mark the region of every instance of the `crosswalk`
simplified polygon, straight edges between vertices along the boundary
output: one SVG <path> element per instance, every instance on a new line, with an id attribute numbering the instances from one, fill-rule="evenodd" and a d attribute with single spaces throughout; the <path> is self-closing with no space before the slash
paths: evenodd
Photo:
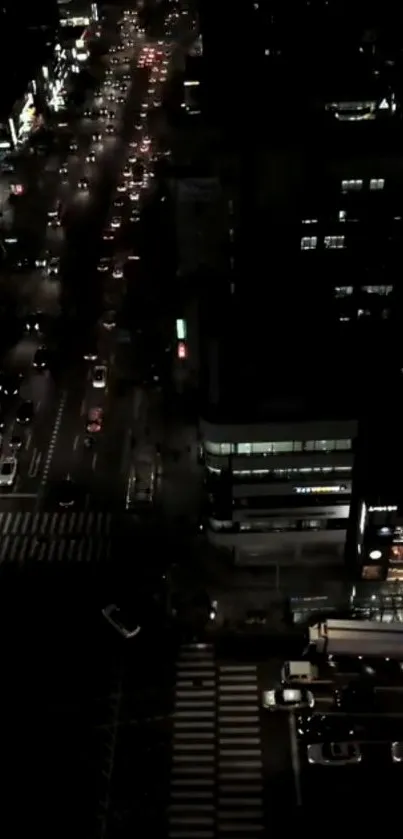
<path id="1" fill-rule="evenodd" d="M 216 665 L 212 645 L 194 643 L 181 646 L 177 659 L 170 797 L 168 813 L 169 839 L 248 839 L 264 834 L 262 750 L 260 733 L 257 670 L 255 665 Z"/>
<path id="2" fill-rule="evenodd" d="M 84 511 L 78 512 L 69 512 L 0 512 L 0 536 L 29 536 L 35 534 L 54 537 L 71 535 L 84 536 L 96 535 L 101 536 L 108 536 L 111 529 L 111 515 L 103 512 Z"/>
<path id="3" fill-rule="evenodd" d="M 111 542 L 109 538 L 90 537 L 66 538 L 60 537 L 56 539 L 43 538 L 33 535 L 24 537 L 16 536 L 0 536 L 0 565 L 15 563 L 22 565 L 35 562 L 48 563 L 91 563 L 108 561 L 111 557 Z"/>
<path id="4" fill-rule="evenodd" d="M 219 678 L 217 704 L 217 738 L 219 745 L 219 756 L 217 794 L 217 835 L 229 839 L 236 836 L 240 839 L 250 839 L 254 836 L 262 835 L 264 828 L 262 747 L 259 720 L 259 697 L 256 665 L 222 665 L 219 669 Z"/>
<path id="5" fill-rule="evenodd" d="M 111 515 L 101 512 L 72 512 L 0 512 L 0 564 L 15 563 L 22 565 L 33 562 L 51 563 L 102 562 L 108 560 L 111 555 Z"/>

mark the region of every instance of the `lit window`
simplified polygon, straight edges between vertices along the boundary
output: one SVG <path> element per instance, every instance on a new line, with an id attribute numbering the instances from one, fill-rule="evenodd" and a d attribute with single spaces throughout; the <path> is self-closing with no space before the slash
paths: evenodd
<path id="1" fill-rule="evenodd" d="M 349 179 L 347 180 L 342 180 L 342 192 L 353 191 L 357 191 L 363 188 L 363 179 Z"/>
<path id="2" fill-rule="evenodd" d="M 370 190 L 382 190 L 384 187 L 385 183 L 385 179 L 381 178 L 377 178 L 379 179 L 371 179 L 370 182 Z"/>
<path id="3" fill-rule="evenodd" d="M 251 455 L 252 453 L 252 444 L 250 443 L 238 443 L 237 446 L 237 453 L 240 455 Z"/>
<path id="4" fill-rule="evenodd" d="M 311 218 L 307 219 L 302 219 L 302 223 L 305 224 L 316 224 L 318 223 L 318 219 L 314 218 Z"/>
<path id="5" fill-rule="evenodd" d="M 332 249 L 343 249 L 345 246 L 345 236 L 341 235 L 336 235 L 334 236 L 325 236 L 324 241 L 325 248 Z"/>
<path id="6" fill-rule="evenodd" d="M 213 455 L 229 455 L 231 452 L 231 444 L 227 443 L 218 443 L 206 441 L 204 446 L 206 453 Z"/>
<path id="7" fill-rule="evenodd" d="M 273 443 L 273 454 L 282 453 L 286 453 L 294 451 L 294 445 L 293 441 L 281 441 Z"/>
<path id="8" fill-rule="evenodd" d="M 343 298 L 353 294 L 353 288 L 354 287 L 351 286 L 347 287 L 335 287 L 334 290 L 336 298 Z"/>
<path id="9" fill-rule="evenodd" d="M 301 238 L 301 249 L 304 250 L 311 250 L 316 248 L 318 240 L 317 236 L 307 236 Z"/>
<path id="10" fill-rule="evenodd" d="M 391 294 L 393 291 L 393 285 L 384 285 L 382 286 L 363 286 L 362 289 L 365 292 L 372 294 L 385 296 Z"/>

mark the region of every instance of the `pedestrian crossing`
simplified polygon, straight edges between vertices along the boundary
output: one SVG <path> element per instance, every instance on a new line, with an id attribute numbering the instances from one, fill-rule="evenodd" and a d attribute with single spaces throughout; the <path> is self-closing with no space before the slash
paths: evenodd
<path id="1" fill-rule="evenodd" d="M 0 512 L 0 564 L 11 563 L 23 564 L 33 562 L 51 563 L 102 562 L 108 560 L 111 554 L 111 514 L 90 511 L 80 512 Z"/>
<path id="2" fill-rule="evenodd" d="M 219 669 L 219 676 L 217 706 L 217 738 L 219 745 L 219 756 L 217 794 L 217 836 L 229 839 L 236 836 L 240 839 L 250 839 L 254 836 L 262 835 L 264 828 L 262 748 L 259 719 L 259 696 L 256 665 L 221 665 Z"/>
<path id="3" fill-rule="evenodd" d="M 111 542 L 110 538 L 90 537 L 67 538 L 61 537 L 51 539 L 35 535 L 25 536 L 0 536 L 0 566 L 9 563 L 16 563 L 22 565 L 35 562 L 46 563 L 95 563 L 108 561 L 111 557 Z"/>
<path id="4" fill-rule="evenodd" d="M 216 665 L 212 645 L 194 643 L 181 646 L 176 667 L 176 685 L 173 726 L 173 748 L 170 785 L 170 799 L 168 813 L 169 839 L 248 839 L 264 834 L 262 751 L 259 718 L 259 700 L 256 665 Z"/>
<path id="5" fill-rule="evenodd" d="M 106 536 L 110 535 L 112 515 L 103 512 L 85 511 L 77 512 L 72 511 L 68 512 L 0 512 L 0 536 L 29 536 L 35 534 L 52 537 L 63 536 Z"/>

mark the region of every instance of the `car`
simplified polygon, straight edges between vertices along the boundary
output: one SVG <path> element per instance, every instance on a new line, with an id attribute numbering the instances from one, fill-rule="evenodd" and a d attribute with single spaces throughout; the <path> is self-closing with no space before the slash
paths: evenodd
<path id="1" fill-rule="evenodd" d="M 92 375 L 92 383 L 94 388 L 105 388 L 107 381 L 107 367 L 104 365 L 98 365 L 93 368 Z"/>
<path id="2" fill-rule="evenodd" d="M 10 398 L 18 395 L 20 387 L 22 380 L 22 376 L 19 374 L 10 374 L 5 376 L 1 381 L 0 385 L 0 389 L 4 396 Z"/>
<path id="3" fill-rule="evenodd" d="M 113 216 L 111 220 L 110 225 L 111 229 L 114 230 L 119 229 L 121 226 L 122 221 L 121 217 L 115 216 Z"/>
<path id="4" fill-rule="evenodd" d="M 17 423 L 24 425 L 28 425 L 33 420 L 34 416 L 34 405 L 32 400 L 25 400 L 20 406 L 17 411 L 16 418 Z"/>
<path id="5" fill-rule="evenodd" d="M 100 432 L 102 430 L 103 418 L 103 412 L 102 408 L 98 407 L 94 407 L 89 410 L 86 422 L 86 429 L 87 433 L 92 434 Z"/>
<path id="6" fill-rule="evenodd" d="M 395 741 L 391 743 L 391 755 L 393 763 L 403 763 L 403 741 Z"/>
<path id="7" fill-rule="evenodd" d="M 31 271 L 33 266 L 31 261 L 27 256 L 22 256 L 17 258 L 13 266 L 12 265 L 12 270 L 18 272 L 22 272 Z"/>
<path id="8" fill-rule="evenodd" d="M 42 332 L 44 324 L 43 321 L 43 314 L 40 312 L 35 312 L 27 315 L 25 322 L 25 331 L 29 334 L 38 334 Z"/>
<path id="9" fill-rule="evenodd" d="M 129 219 L 130 223 L 136 223 L 140 221 L 140 216 L 139 212 L 137 208 L 133 208 L 131 211 Z"/>
<path id="10" fill-rule="evenodd" d="M 308 763 L 323 766 L 339 766 L 354 765 L 360 763 L 362 759 L 362 755 L 359 743 L 351 741 L 345 742 L 328 742 L 311 744 L 307 746 L 307 755 Z"/>
<path id="11" fill-rule="evenodd" d="M 78 146 L 76 142 L 71 142 L 69 145 L 69 149 L 70 153 L 76 154 L 78 151 Z"/>
<path id="12" fill-rule="evenodd" d="M 89 152 L 89 153 L 86 157 L 86 163 L 94 164 L 96 161 L 96 156 L 94 152 Z"/>
<path id="13" fill-rule="evenodd" d="M 122 266 L 118 264 L 114 266 L 112 273 L 113 278 L 116 279 L 122 279 L 124 275 L 123 271 Z"/>
<path id="14" fill-rule="evenodd" d="M 135 617 L 129 612 L 132 610 L 122 609 L 113 603 L 102 609 L 102 614 L 105 618 L 122 636 L 126 640 L 136 637 L 141 631 L 141 627 Z"/>
<path id="15" fill-rule="evenodd" d="M 0 462 L 0 486 L 12 486 L 15 480 L 17 472 L 17 461 L 16 457 L 12 456 L 4 457 Z"/>
<path id="16" fill-rule="evenodd" d="M 124 96 L 120 95 L 119 94 L 116 98 L 116 102 L 119 104 L 124 104 L 126 100 Z"/>
<path id="17" fill-rule="evenodd" d="M 116 312 L 113 310 L 108 310 L 101 318 L 102 325 L 105 329 L 109 331 L 113 330 L 116 326 Z"/>
<path id="18" fill-rule="evenodd" d="M 60 218 L 55 217 L 53 218 L 48 219 L 47 223 L 47 227 L 51 229 L 59 229 L 61 226 L 61 222 Z"/>
<path id="19" fill-rule="evenodd" d="M 124 182 L 120 182 L 117 186 L 117 192 L 119 193 L 123 193 L 127 192 L 127 184 Z"/>
<path id="20" fill-rule="evenodd" d="M 59 173 L 62 177 L 62 180 L 67 180 L 68 174 L 68 168 L 65 164 L 59 167 Z"/>
<path id="21" fill-rule="evenodd" d="M 49 278 L 55 277 L 59 275 L 60 267 L 60 257 L 52 257 L 49 261 L 46 272 Z"/>
<path id="22" fill-rule="evenodd" d="M 33 360 L 33 367 L 38 370 L 43 370 L 47 368 L 49 364 L 49 354 L 47 348 L 44 346 L 37 348 Z"/>
<path id="23" fill-rule="evenodd" d="M 133 154 L 131 154 L 128 158 L 128 163 L 131 165 L 135 164 L 137 161 L 137 156 Z"/>
<path id="24" fill-rule="evenodd" d="M 23 440 L 21 436 L 13 434 L 10 439 L 9 442 L 9 447 L 11 451 L 18 451 L 22 448 L 23 442 Z"/>
<path id="25" fill-rule="evenodd" d="M 92 141 L 98 143 L 102 141 L 102 134 L 99 132 L 94 132 L 92 135 Z"/>
<path id="26" fill-rule="evenodd" d="M 99 111 L 99 116 L 102 118 L 108 117 L 108 110 L 104 107 L 102 107 Z"/>
<path id="27" fill-rule="evenodd" d="M 113 109 L 109 109 L 111 110 L 107 111 L 107 115 L 109 120 L 114 120 L 116 115 L 114 110 Z"/>
<path id="28" fill-rule="evenodd" d="M 97 271 L 101 273 L 104 273 L 110 270 L 111 266 L 111 261 L 109 257 L 101 257 L 97 266 Z"/>
<path id="29" fill-rule="evenodd" d="M 313 693 L 309 690 L 303 687 L 296 688 L 281 687 L 264 691 L 262 701 L 263 707 L 270 711 L 284 710 L 289 711 L 313 708 L 315 703 L 315 699 Z"/>
<path id="30" fill-rule="evenodd" d="M 83 358 L 84 360 L 93 362 L 97 360 L 98 356 L 97 348 L 96 348 L 95 344 L 92 346 L 87 347 L 83 354 Z"/>
<path id="31" fill-rule="evenodd" d="M 44 252 L 39 255 L 35 260 L 35 267 L 38 268 L 42 268 L 46 269 L 49 263 L 49 254 L 48 252 Z"/>
<path id="32" fill-rule="evenodd" d="M 107 124 L 105 127 L 105 134 L 109 136 L 111 136 L 115 134 L 115 128 L 113 124 Z"/>
<path id="33" fill-rule="evenodd" d="M 102 235 L 103 240 L 106 241 L 113 241 L 115 237 L 115 233 L 110 227 L 106 227 Z"/>
<path id="34" fill-rule="evenodd" d="M 54 493 L 58 506 L 62 508 L 70 508 L 74 506 L 77 500 L 77 487 L 73 480 L 69 476 L 61 481 L 56 488 L 56 492 Z"/>
<path id="35" fill-rule="evenodd" d="M 87 108 L 83 111 L 83 116 L 86 118 L 90 118 L 92 114 L 92 113 L 91 109 Z"/>
<path id="36" fill-rule="evenodd" d="M 52 209 L 48 210 L 47 215 L 48 219 L 59 218 L 60 216 L 61 210 L 61 206 L 59 201 L 58 200 Z"/>
<path id="37" fill-rule="evenodd" d="M 80 190 L 87 191 L 89 188 L 89 182 L 87 178 L 80 178 L 78 182 L 78 189 Z"/>

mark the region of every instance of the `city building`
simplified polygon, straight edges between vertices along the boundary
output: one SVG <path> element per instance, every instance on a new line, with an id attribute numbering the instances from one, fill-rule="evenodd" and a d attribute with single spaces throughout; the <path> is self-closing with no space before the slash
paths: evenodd
<path id="1" fill-rule="evenodd" d="M 239 305 L 230 292 L 212 297 L 210 288 L 201 309 L 200 348 L 201 358 L 200 387 L 202 400 L 200 428 L 201 448 L 206 470 L 206 531 L 210 543 L 230 550 L 238 563 L 277 563 L 294 567 L 313 564 L 343 568 L 346 538 L 349 522 L 354 460 L 360 412 L 360 397 L 366 386 L 360 378 L 360 366 L 354 360 L 351 343 L 338 341 L 337 327 L 333 333 L 316 323 L 314 312 L 310 321 L 301 322 L 297 308 L 289 311 L 272 300 L 262 298 L 260 312 L 252 303 Z"/>

